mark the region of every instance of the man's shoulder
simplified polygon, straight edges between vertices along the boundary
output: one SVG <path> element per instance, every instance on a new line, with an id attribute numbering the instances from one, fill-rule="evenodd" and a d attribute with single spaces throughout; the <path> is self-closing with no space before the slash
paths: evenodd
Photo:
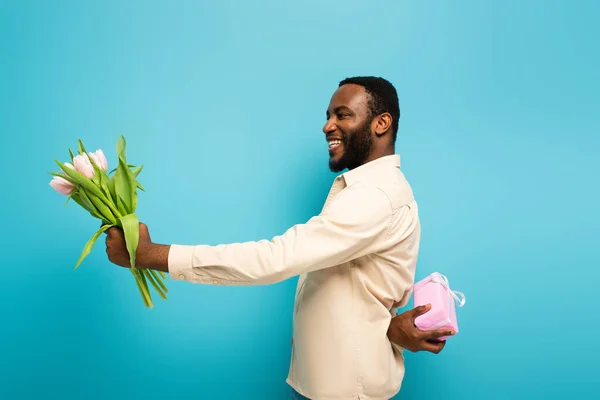
<path id="1" fill-rule="evenodd" d="M 382 207 L 386 205 L 390 206 L 390 209 L 393 208 L 393 204 L 391 192 L 379 184 L 362 181 L 358 182 L 355 182 L 343 188 L 336 200 L 344 203 L 348 202 L 364 208 Z"/>
<path id="2" fill-rule="evenodd" d="M 356 192 L 361 191 L 371 193 L 381 193 L 387 198 L 393 210 L 410 204 L 416 201 L 412 188 L 408 181 L 398 169 L 397 173 L 383 179 L 363 180 L 350 184 L 345 190 Z"/>

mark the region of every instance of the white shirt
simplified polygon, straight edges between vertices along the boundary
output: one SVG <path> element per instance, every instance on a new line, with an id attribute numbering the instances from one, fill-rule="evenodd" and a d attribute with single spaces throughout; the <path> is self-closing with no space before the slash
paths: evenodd
<path id="1" fill-rule="evenodd" d="M 172 245 L 169 254 L 169 273 L 171 278 L 203 284 L 241 285 L 261 285 L 274 283 L 299 275 L 295 301 L 292 355 L 287 382 L 298 392 L 311 399 L 353 399 L 388 400 L 399 392 L 404 375 L 403 348 L 389 342 L 387 331 L 391 319 L 396 313 L 396 309 L 408 303 L 414 279 L 420 239 L 420 224 L 417 205 L 411 188 L 400 169 L 400 158 L 397 154 L 379 158 L 338 176 L 335 180 L 321 213 L 302 224 L 294 225 L 281 235 L 268 240 L 218 245 Z"/>

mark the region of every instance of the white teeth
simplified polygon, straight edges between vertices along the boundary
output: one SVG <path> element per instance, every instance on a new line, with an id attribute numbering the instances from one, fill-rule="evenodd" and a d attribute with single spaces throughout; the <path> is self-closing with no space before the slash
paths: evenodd
<path id="1" fill-rule="evenodd" d="M 337 145 L 343 143 L 339 140 L 328 141 L 330 147 L 335 146 L 333 145 Z"/>

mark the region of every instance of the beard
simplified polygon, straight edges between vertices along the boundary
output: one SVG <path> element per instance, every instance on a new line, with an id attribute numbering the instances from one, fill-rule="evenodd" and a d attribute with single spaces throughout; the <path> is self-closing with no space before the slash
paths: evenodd
<path id="1" fill-rule="evenodd" d="M 365 122 L 362 126 L 351 132 L 347 133 L 343 133 L 342 146 L 343 154 L 337 161 L 332 157 L 329 161 L 329 167 L 331 171 L 337 173 L 347 168 L 352 169 L 357 167 L 363 164 L 369 156 L 372 148 L 371 123 L 372 119 Z"/>

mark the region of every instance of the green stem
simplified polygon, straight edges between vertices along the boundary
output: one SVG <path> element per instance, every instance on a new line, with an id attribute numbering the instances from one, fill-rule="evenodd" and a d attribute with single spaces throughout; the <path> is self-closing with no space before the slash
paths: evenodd
<path id="1" fill-rule="evenodd" d="M 157 282 L 161 287 L 165 293 L 169 291 L 168 290 L 166 286 L 163 282 L 157 275 L 158 275 L 157 271 L 150 269 L 150 272 Z"/>
<path id="2" fill-rule="evenodd" d="M 151 297 L 146 286 L 143 282 L 138 269 L 132 268 L 130 268 L 130 270 L 136 280 L 138 287 L 147 306 L 151 308 L 153 307 Z"/>
<path id="3" fill-rule="evenodd" d="M 165 294 L 161 289 L 155 281 L 153 276 L 149 270 L 144 269 L 143 272 L 147 279 L 152 285 L 161 297 L 166 300 L 167 299 Z"/>

